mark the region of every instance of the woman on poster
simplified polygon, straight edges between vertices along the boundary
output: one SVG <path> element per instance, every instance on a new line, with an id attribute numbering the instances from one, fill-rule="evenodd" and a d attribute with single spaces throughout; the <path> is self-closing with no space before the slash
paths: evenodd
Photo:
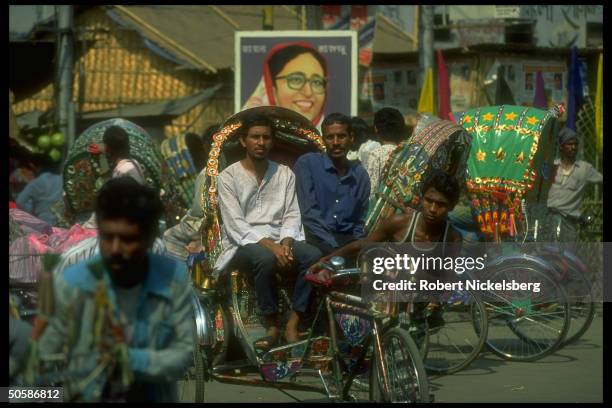
<path id="1" fill-rule="evenodd" d="M 313 125 L 318 127 L 322 121 L 327 94 L 327 64 L 325 59 L 313 46 L 306 42 L 281 43 L 272 48 L 264 60 L 262 78 L 254 91 L 243 106 L 242 110 L 254 107 L 270 105 L 288 108 L 301 114 L 312 121 Z"/>

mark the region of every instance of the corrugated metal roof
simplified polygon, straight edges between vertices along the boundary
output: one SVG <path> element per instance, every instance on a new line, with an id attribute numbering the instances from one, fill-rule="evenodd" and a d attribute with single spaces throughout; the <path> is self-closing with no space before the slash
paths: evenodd
<path id="1" fill-rule="evenodd" d="M 262 30 L 262 5 L 118 5 L 116 6 L 97 6 L 105 8 L 108 15 L 116 22 L 128 28 L 136 30 L 141 34 L 148 48 L 165 58 L 185 67 L 208 71 L 214 73 L 218 70 L 234 67 L 234 39 L 236 31 Z M 373 49 L 374 53 L 404 53 L 416 50 L 416 42 L 412 35 L 405 32 L 388 19 L 379 14 L 376 19 Z M 274 5 L 274 30 L 302 30 L 298 6 Z M 38 35 L 46 30 L 40 24 L 31 36 Z"/>
<path id="2" fill-rule="evenodd" d="M 215 72 L 219 69 L 229 68 L 234 65 L 234 33 L 238 30 L 262 30 L 262 6 L 241 5 L 237 6 L 186 5 L 174 6 L 139 6 L 113 6 L 111 10 L 120 18 L 137 30 L 145 37 L 194 68 Z M 297 30 L 301 27 L 298 15 L 293 13 L 292 6 L 275 6 L 274 11 L 274 30 Z"/>
<path id="3" fill-rule="evenodd" d="M 115 117 L 121 117 L 128 118 L 154 116 L 179 116 L 190 110 L 194 107 L 207 101 L 212 98 L 217 91 L 222 87 L 222 84 L 218 84 L 199 93 L 188 97 L 175 100 L 146 104 L 130 105 L 102 111 L 84 113 L 82 116 L 83 119 L 101 119 Z"/>

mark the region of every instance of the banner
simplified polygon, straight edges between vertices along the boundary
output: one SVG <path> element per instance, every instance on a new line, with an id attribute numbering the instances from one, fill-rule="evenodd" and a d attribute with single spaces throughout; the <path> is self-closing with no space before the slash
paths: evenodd
<path id="1" fill-rule="evenodd" d="M 367 67 L 370 66 L 373 56 L 373 46 L 376 20 L 371 8 L 367 6 L 349 6 L 321 5 L 322 19 L 322 25 L 325 30 L 354 30 L 358 32 L 359 64 Z"/>
<path id="2" fill-rule="evenodd" d="M 359 64 L 365 66 L 370 66 L 373 56 L 373 46 L 375 30 L 375 17 L 368 15 L 368 5 L 352 5 L 351 10 L 350 29 L 359 31 Z"/>
<path id="3" fill-rule="evenodd" d="M 595 112 L 596 110 L 595 118 L 596 140 L 596 144 L 598 152 L 602 152 L 603 144 L 603 54 L 600 54 L 598 62 L 597 79 L 596 91 L 595 106 Z"/>
<path id="4" fill-rule="evenodd" d="M 342 5 L 321 5 L 322 19 L 322 25 L 323 29 L 328 30 L 326 29 L 331 29 L 338 23 L 341 18 L 342 14 Z"/>
<path id="5" fill-rule="evenodd" d="M 252 32 L 236 32 L 235 43 L 235 112 L 253 107 L 268 105 L 280 106 L 294 110 L 312 121 L 319 128 L 324 116 L 333 112 L 338 112 L 353 116 L 357 115 L 357 34 L 351 31 L 254 31 Z"/>
<path id="6" fill-rule="evenodd" d="M 449 79 L 446 66 L 441 50 L 437 50 L 438 78 L 438 116 L 445 120 L 453 119 L 449 116 L 451 112 L 450 105 L 450 90 Z"/>
<path id="7" fill-rule="evenodd" d="M 422 87 L 419 101 L 417 111 L 420 113 L 433 114 L 437 113 L 435 111 L 433 69 L 429 68 L 426 73 L 426 78 Z"/>
<path id="8" fill-rule="evenodd" d="M 449 77 L 450 87 L 450 95 L 451 112 L 459 112 L 464 111 L 472 107 L 472 99 L 474 84 L 470 77 L 472 62 L 471 60 L 450 60 L 446 62 Z"/>

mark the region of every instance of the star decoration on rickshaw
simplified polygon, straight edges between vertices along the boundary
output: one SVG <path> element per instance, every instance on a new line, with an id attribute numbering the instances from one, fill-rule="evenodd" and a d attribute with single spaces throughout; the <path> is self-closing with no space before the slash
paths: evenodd
<path id="1" fill-rule="evenodd" d="M 506 156 L 506 152 L 500 147 L 497 151 L 492 151 L 492 152 L 495 156 L 496 160 L 501 161 L 503 161 L 504 160 Z"/>
<path id="2" fill-rule="evenodd" d="M 487 121 L 491 121 L 493 118 L 493 114 L 489 112 L 484 115 L 483 114 L 483 119 Z"/>
<path id="3" fill-rule="evenodd" d="M 537 118 L 534 116 L 532 116 L 527 118 L 527 123 L 531 125 L 535 125 L 537 122 Z"/>
<path id="4" fill-rule="evenodd" d="M 472 121 L 472 117 L 469 115 L 467 115 L 463 118 L 462 123 L 471 123 Z"/>
<path id="5" fill-rule="evenodd" d="M 486 153 L 479 149 L 476 155 L 477 160 L 480 161 L 484 162 L 486 157 Z"/>
<path id="6" fill-rule="evenodd" d="M 517 116 L 516 113 L 513 112 L 505 114 L 505 119 L 507 120 L 511 120 L 511 121 L 515 120 L 516 116 Z"/>
<path id="7" fill-rule="evenodd" d="M 516 155 L 515 159 L 515 163 L 519 163 L 523 164 L 525 159 L 525 155 L 524 152 L 520 152 L 520 153 Z"/>

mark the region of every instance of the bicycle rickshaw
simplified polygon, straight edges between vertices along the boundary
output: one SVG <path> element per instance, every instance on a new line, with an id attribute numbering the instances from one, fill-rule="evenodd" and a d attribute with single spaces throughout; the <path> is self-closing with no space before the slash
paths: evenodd
<path id="1" fill-rule="evenodd" d="M 259 320 L 257 303 L 252 285 L 237 271 L 225 271 L 218 276 L 213 275 L 213 266 L 221 248 L 221 220 L 217 202 L 216 179 L 222 168 L 242 158 L 238 143 L 238 132 L 245 117 L 255 112 L 263 112 L 274 121 L 275 139 L 270 159 L 291 166 L 300 154 L 325 150 L 321 137 L 308 120 L 293 111 L 276 107 L 260 107 L 243 111 L 228 119 L 214 136 L 208 162 L 206 183 L 202 200 L 205 217 L 202 226 L 202 242 L 205 252 L 192 264 L 192 276 L 196 290 L 193 302 L 198 343 L 195 352 L 196 402 L 204 401 L 204 382 L 212 380 L 238 384 L 320 392 L 333 399 L 350 400 L 363 398 L 376 401 L 402 401 L 429 402 L 428 383 L 416 345 L 407 333 L 398 327 L 397 319 L 376 310 L 357 296 L 350 295 L 335 287 L 328 290 L 322 290 L 304 339 L 299 342 L 261 351 L 255 349 L 253 342 L 264 334 Z M 354 282 L 360 275 L 359 269 L 343 270 L 337 259 L 335 264 L 328 266 L 335 271 L 337 280 Z M 280 310 L 286 310 L 290 303 L 285 286 L 292 283 L 278 282 Z M 323 387 L 307 382 L 313 378 L 323 382 Z"/>
<path id="2" fill-rule="evenodd" d="M 490 292 L 483 295 L 489 322 L 487 346 L 495 354 L 505 359 L 521 361 L 533 361 L 550 354 L 563 344 L 569 325 L 570 309 L 566 292 L 560 282 L 554 265 L 542 253 L 522 246 L 528 239 L 532 209 L 546 202 L 555 152 L 560 110 L 557 106 L 549 111 L 528 107 L 504 105 L 477 108 L 455 115 L 456 122 L 473 135 L 472 150 L 468 161 L 467 198 L 476 230 L 482 241 L 489 243 L 505 243 L 496 247 L 491 256 L 484 275 L 478 277 L 499 281 L 503 279 L 525 282 L 539 282 L 543 290 L 538 294 L 523 292 Z"/>
<path id="3" fill-rule="evenodd" d="M 466 164 L 470 152 L 472 137 L 466 130 L 452 122 L 428 116 L 422 116 L 417 123 L 412 137 L 400 144 L 392 153 L 385 166 L 376 198 L 371 201 L 366 226 L 367 231 L 372 231 L 386 217 L 401 210 L 405 205 L 419 211 L 420 188 L 426 172 L 430 169 L 440 169 L 455 177 L 460 185 L 465 185 Z M 487 331 L 487 319 L 479 318 L 485 314 L 484 305 L 472 291 L 450 291 L 439 294 L 435 302 L 430 302 L 425 312 L 427 317 L 422 321 L 415 321 L 414 302 L 392 302 L 385 306 L 400 315 L 415 339 L 424 359 L 424 366 L 429 374 L 452 374 L 468 366 L 479 354 L 484 344 Z M 444 317 L 444 325 L 429 327 L 428 323 L 435 309 Z M 399 247 L 396 245 L 389 245 L 390 250 Z"/>
<path id="4" fill-rule="evenodd" d="M 64 207 L 61 215 L 67 225 L 73 225 L 75 221 L 81 221 L 93 212 L 96 194 L 102 186 L 111 176 L 112 169 L 104 152 L 103 134 L 110 126 L 119 126 L 128 134 L 130 147 L 130 156 L 142 165 L 147 184 L 155 190 L 160 191 L 165 210 L 165 222 L 168 227 L 174 225 L 186 211 L 187 207 L 181 204 L 180 196 L 176 187 L 178 183 L 162 156 L 159 148 L 144 129 L 132 122 L 119 118 L 115 118 L 96 123 L 85 130 L 76 140 L 68 153 L 63 172 L 64 188 Z"/>

